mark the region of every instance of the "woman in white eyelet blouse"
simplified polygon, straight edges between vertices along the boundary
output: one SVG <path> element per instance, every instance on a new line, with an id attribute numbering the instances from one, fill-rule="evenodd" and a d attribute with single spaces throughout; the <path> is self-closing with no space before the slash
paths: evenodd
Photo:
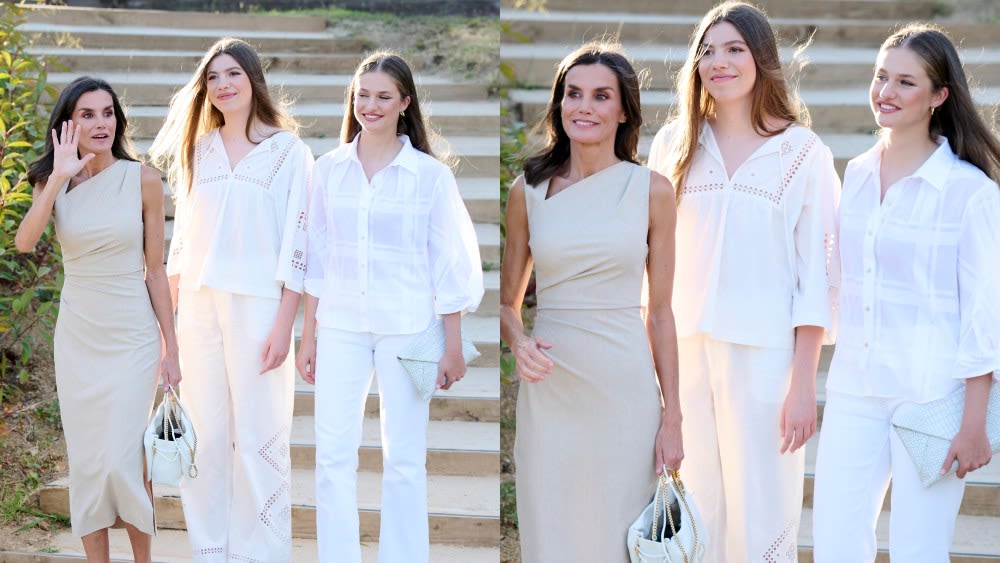
<path id="1" fill-rule="evenodd" d="M 957 51 L 946 35 L 936 28 L 915 23 L 888 37 L 877 56 L 869 103 L 882 133 L 876 146 L 848 163 L 840 212 L 843 277 L 840 301 L 840 335 L 827 380 L 827 399 L 818 451 L 814 500 L 814 555 L 816 563 L 873 562 L 877 554 L 875 527 L 890 480 L 889 554 L 893 563 L 947 562 L 967 474 L 991 461 L 985 421 L 987 401 L 1000 360 L 1000 189 L 1000 141 L 981 119 L 973 103 Z M 890 421 L 899 406 L 941 399 L 955 391 L 963 396 L 961 427 L 940 467 L 941 478 L 927 488 Z"/>
<path id="2" fill-rule="evenodd" d="M 676 319 L 685 457 L 683 479 L 698 501 L 710 541 L 704 563 L 755 563 L 763 561 L 797 562 L 797 541 L 802 502 L 806 443 L 816 430 L 815 379 L 823 331 L 832 329 L 837 266 L 834 253 L 839 182 L 830 151 L 808 127 L 783 79 L 774 34 L 764 14 L 749 5 L 731 1 L 716 7 L 703 18 L 678 79 L 678 117 L 658 132 L 650 152 L 649 166 L 672 179 L 678 193 L 673 311 Z"/>
<path id="3" fill-rule="evenodd" d="M 303 287 L 309 178 L 313 160 L 311 151 L 294 133 L 298 125 L 270 100 L 259 57 L 246 42 L 231 38 L 220 40 L 207 52 L 190 82 L 172 100 L 168 117 L 150 152 L 170 168 L 176 196 L 175 224 L 167 266 L 177 307 L 180 354 L 186 376 L 182 387 L 183 397 L 198 436 L 198 478 L 182 480 L 181 493 L 194 562 L 255 561 L 281 563 L 291 562 L 291 471 L 289 451 L 294 387 L 294 365 L 288 353 L 292 345 L 292 327 Z"/>
<path id="4" fill-rule="evenodd" d="M 438 387 L 446 390 L 465 376 L 466 368 L 461 351 L 461 316 L 476 309 L 483 295 L 483 276 L 475 231 L 450 169 L 433 156 L 410 69 L 403 59 L 389 52 L 375 52 L 359 64 L 349 88 L 341 133 L 341 146 L 317 159 L 310 202 L 309 245 L 303 336 L 296 364 L 304 380 L 315 384 L 317 538 L 320 563 L 361 563 L 357 490 L 358 457 L 366 399 L 373 375 L 378 379 L 383 460 L 379 563 L 427 563 L 429 559 L 426 453 L 429 401 L 422 397 L 398 359 L 399 350 L 440 316 L 446 335 L 445 352 L 438 365 Z"/>

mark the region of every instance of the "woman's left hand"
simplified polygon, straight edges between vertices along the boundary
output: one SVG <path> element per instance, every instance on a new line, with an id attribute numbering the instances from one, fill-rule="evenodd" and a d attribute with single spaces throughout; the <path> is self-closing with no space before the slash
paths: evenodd
<path id="1" fill-rule="evenodd" d="M 959 461 L 956 474 L 958 478 L 964 478 L 967 473 L 983 467 L 991 461 L 992 455 L 990 443 L 984 426 L 980 428 L 968 429 L 963 426 L 953 439 L 941 471 L 942 475 L 946 474 L 952 467 L 955 461 Z"/>
<path id="2" fill-rule="evenodd" d="M 178 354 L 175 350 L 173 353 L 165 352 L 162 353 L 159 368 L 159 372 L 161 385 L 165 386 L 176 387 L 182 378 L 179 366 Z"/>
<path id="3" fill-rule="evenodd" d="M 265 342 L 261 355 L 262 367 L 260 373 L 263 374 L 278 367 L 285 359 L 289 353 L 290 345 L 290 334 L 276 323 Z"/>
<path id="4" fill-rule="evenodd" d="M 655 469 L 659 474 L 665 466 L 669 470 L 679 470 L 684 456 L 681 426 L 681 418 L 678 414 L 674 416 L 664 412 L 661 416 L 660 426 L 656 436 L 654 449 Z"/>
<path id="5" fill-rule="evenodd" d="M 816 394 L 814 388 L 798 388 L 793 385 L 789 390 L 781 410 L 780 427 L 781 444 L 780 453 L 794 452 L 806 444 L 816 431 L 817 413 Z"/>
<path id="6" fill-rule="evenodd" d="M 438 365 L 437 387 L 446 391 L 455 383 L 463 378 L 467 372 L 467 368 L 463 357 L 460 351 L 450 351 L 446 350 Z"/>

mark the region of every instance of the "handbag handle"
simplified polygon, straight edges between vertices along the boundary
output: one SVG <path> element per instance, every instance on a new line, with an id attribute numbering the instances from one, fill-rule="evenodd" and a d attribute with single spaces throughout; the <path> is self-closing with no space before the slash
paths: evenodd
<path id="1" fill-rule="evenodd" d="M 667 516 L 667 523 L 670 527 L 673 537 L 678 537 L 678 529 L 666 500 L 667 492 L 672 482 L 677 496 L 684 507 L 687 514 L 686 521 L 693 531 L 692 557 L 698 543 L 698 531 L 687 500 L 684 486 L 677 470 L 669 469 L 664 465 L 658 479 L 658 484 L 654 499 L 654 512 L 650 539 L 655 541 L 659 528 L 659 516 L 662 508 Z M 680 551 L 685 563 L 690 563 L 690 558 L 682 542 L 678 540 L 676 544 Z M 666 543 L 661 541 L 664 550 L 666 554 Z"/>
<path id="2" fill-rule="evenodd" d="M 181 403 L 175 391 L 172 386 L 167 385 L 165 390 L 164 399 L 167 405 L 163 416 L 164 433 L 166 437 L 168 426 L 172 439 L 176 441 L 178 437 L 183 444 L 188 448 L 191 460 L 191 464 L 188 469 L 188 475 L 192 478 L 196 478 L 199 472 L 195 460 L 197 444 L 197 435 L 194 436 L 194 444 L 190 443 L 189 437 L 194 433 L 185 431 L 178 436 L 175 431 L 174 423 L 180 425 L 182 420 L 190 421 L 190 417 Z"/>
<path id="3" fill-rule="evenodd" d="M 679 476 L 678 470 L 667 470 L 673 483 L 676 492 L 686 513 L 686 519 L 688 524 L 692 530 L 693 541 L 691 547 L 693 556 L 697 549 L 699 542 L 697 525 L 695 523 L 694 515 L 688 502 L 685 488 Z M 680 541 L 678 544 L 687 563 L 688 557 Z M 668 512 L 668 516 L 672 523 L 672 515 Z"/>

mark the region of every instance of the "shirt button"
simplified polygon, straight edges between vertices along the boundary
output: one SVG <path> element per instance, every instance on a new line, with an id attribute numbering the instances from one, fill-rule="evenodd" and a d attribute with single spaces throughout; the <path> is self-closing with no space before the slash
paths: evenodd
<path id="1" fill-rule="evenodd" d="M 870 273 L 872 272 L 872 268 L 871 267 L 867 267 L 865 270 L 866 273 Z"/>
<path id="2" fill-rule="evenodd" d="M 867 349 L 869 348 L 869 343 L 867 342 L 864 343 L 864 348 Z"/>
<path id="3" fill-rule="evenodd" d="M 870 307 L 871 306 L 865 306 L 864 310 L 867 312 L 869 312 L 871 310 Z"/>
<path id="4" fill-rule="evenodd" d="M 873 230 L 869 229 L 867 232 L 868 237 L 873 235 Z"/>

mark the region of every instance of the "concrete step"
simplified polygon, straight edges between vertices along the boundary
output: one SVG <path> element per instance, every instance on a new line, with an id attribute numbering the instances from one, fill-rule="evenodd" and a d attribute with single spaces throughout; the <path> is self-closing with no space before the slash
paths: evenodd
<path id="1" fill-rule="evenodd" d="M 53 56 L 64 66 L 66 71 L 99 75 L 107 71 L 190 73 L 195 71 L 205 50 L 171 50 L 167 49 L 149 50 L 57 47 L 36 45 L 29 49 L 30 53 L 41 56 Z M 262 51 L 259 55 L 266 70 L 297 73 L 321 73 L 344 74 L 353 72 L 362 57 L 356 50 L 343 53 L 300 53 L 285 51 Z M 420 60 L 411 61 L 411 67 L 420 68 Z"/>
<path id="2" fill-rule="evenodd" d="M 482 476 L 497 475 L 500 467 L 499 422 L 445 421 L 431 420 L 427 432 L 427 472 L 433 475 L 453 475 Z M 294 417 L 291 438 L 291 456 L 293 469 L 315 470 L 316 449 L 315 420 L 312 415 Z M 363 424 L 362 444 L 359 450 L 359 471 L 378 473 L 382 471 L 383 454 L 378 417 L 366 417 Z"/>
<path id="3" fill-rule="evenodd" d="M 463 316 L 462 323 L 462 334 L 473 342 L 481 355 L 471 363 L 469 367 L 484 367 L 496 369 L 499 364 L 499 324 L 498 317 L 492 315 L 482 316 L 475 314 Z M 301 339 L 302 323 L 301 311 L 295 321 L 293 331 L 296 343 Z"/>
<path id="4" fill-rule="evenodd" d="M 0 559 L 5 563 L 58 563 L 74 561 L 86 561 L 80 542 L 66 529 L 51 537 L 51 547 L 55 552 L 43 553 L 21 553 L 1 552 Z M 436 563 L 497 563 L 500 555 L 497 547 L 475 547 L 439 544 L 430 544 L 430 560 Z M 193 561 L 186 532 L 177 530 L 159 530 L 153 541 L 153 563 L 189 563 Z M 316 540 L 296 538 L 292 540 L 292 560 L 296 563 L 319 563 Z M 109 534 L 112 562 L 132 561 L 131 549 L 125 532 L 113 531 Z M 363 563 L 377 563 L 378 542 L 366 541 L 361 544 Z"/>
<path id="5" fill-rule="evenodd" d="M 798 76 L 802 89 L 818 89 L 832 87 L 865 87 L 872 80 L 872 70 L 877 54 L 876 47 L 834 47 L 823 45 L 813 45 L 805 51 L 803 57 L 808 63 Z M 501 59 L 512 67 L 519 85 L 550 89 L 557 63 L 580 44 L 572 38 L 567 38 L 560 41 L 532 44 L 501 44 Z M 625 49 L 636 68 L 649 70 L 649 83 L 645 86 L 654 90 L 672 89 L 674 76 L 683 64 L 687 55 L 687 46 L 681 43 L 665 44 L 625 44 Z M 965 69 L 977 85 L 1000 86 L 1000 48 L 967 48 L 960 51 Z M 787 68 L 795 53 L 793 48 L 782 48 L 780 52 L 783 63 Z"/>
<path id="6" fill-rule="evenodd" d="M 186 83 L 191 77 L 191 73 L 143 72 L 109 72 L 98 73 L 99 77 L 111 84 L 126 106 L 146 106 L 167 105 L 172 94 Z M 301 74 L 273 72 L 266 76 L 272 95 L 277 99 L 302 100 L 312 102 L 326 102 L 343 103 L 346 91 L 352 77 L 350 74 Z M 487 85 L 468 82 L 459 82 L 435 76 L 417 76 L 417 87 L 421 101 L 478 101 L 488 99 Z M 48 83 L 60 90 L 80 73 L 53 73 L 48 75 Z"/>
<path id="7" fill-rule="evenodd" d="M 896 0 L 761 0 L 754 3 L 760 6 L 768 13 L 785 17 L 807 17 L 840 18 L 866 20 L 871 19 L 892 19 L 896 20 L 929 19 L 934 15 L 934 3 L 928 0 L 912 0 L 904 2 Z M 684 14 L 701 16 L 714 4 L 698 0 L 632 0 L 615 5 L 614 10 L 635 13 L 668 14 Z M 546 9 L 555 11 L 604 12 L 608 10 L 608 5 L 600 0 L 547 0 L 544 5 Z M 501 0 L 501 6 L 506 9 L 515 7 L 515 0 Z"/>
<path id="8" fill-rule="evenodd" d="M 18 28 L 23 32 L 37 35 L 36 45 L 56 46 L 63 45 L 68 39 L 81 48 L 98 49 L 129 49 L 140 50 L 152 45 L 161 50 L 206 50 L 222 37 L 233 36 L 242 39 L 259 51 L 307 53 L 364 53 L 367 43 L 361 38 L 338 37 L 332 29 L 313 32 L 272 30 L 268 27 L 240 29 L 194 29 L 162 28 L 158 26 L 121 26 L 111 27 L 104 25 L 61 24 L 28 22 Z"/>
<path id="9" fill-rule="evenodd" d="M 273 31 L 302 32 L 323 32 L 327 27 L 327 19 L 322 16 L 300 16 L 199 12 L 195 18 L 188 12 L 133 9 L 82 8 L 78 7 L 25 5 L 28 10 L 28 21 L 32 23 L 46 23 L 56 25 L 103 26 L 110 30 L 117 27 L 154 25 L 159 28 L 182 29 L 205 29 L 233 31 L 237 30 L 266 29 Z"/>
<path id="10" fill-rule="evenodd" d="M 960 510 L 960 515 L 991 517 L 997 519 L 997 525 L 1000 526 L 1000 462 L 995 459 L 991 463 L 967 475 L 965 492 Z M 819 433 L 806 444 L 806 462 L 803 505 L 807 508 L 812 508 L 814 495 L 816 453 L 818 449 Z M 884 501 L 882 510 L 889 511 L 891 507 L 890 494 L 887 493 Z M 1000 527 L 996 530 L 1000 534 Z"/>
<path id="11" fill-rule="evenodd" d="M 956 527 L 949 559 L 951 563 L 997 563 L 1000 559 L 1000 518 L 994 517 L 959 515 L 956 522 Z M 799 535 L 799 563 L 813 563 L 812 510 L 807 508 L 803 510 Z M 888 546 L 889 512 L 882 512 L 878 519 L 876 536 L 879 553 L 874 563 L 889 563 Z"/>
<path id="12" fill-rule="evenodd" d="M 432 543 L 492 547 L 498 545 L 499 531 L 499 474 L 488 476 L 452 476 L 428 475 L 428 499 L 430 527 L 430 539 Z M 312 539 L 316 537 L 315 518 L 316 509 L 315 478 L 313 470 L 293 469 L 291 479 L 292 519 L 292 537 L 297 538 Z M 372 541 L 378 538 L 382 475 L 378 473 L 360 472 L 358 476 L 358 496 L 362 541 Z M 185 529 L 183 513 L 178 488 L 155 485 L 154 494 L 158 525 L 162 529 Z M 67 515 L 69 506 L 68 479 L 64 478 L 44 486 L 39 493 L 39 508 L 47 512 Z"/>
<path id="13" fill-rule="evenodd" d="M 422 110 L 430 122 L 431 126 L 445 136 L 456 135 L 474 136 L 479 135 L 499 135 L 499 101 L 441 101 L 422 105 Z M 297 103 L 289 106 L 289 112 L 298 119 L 302 127 L 302 136 L 328 136 L 336 138 L 339 133 L 343 117 L 344 107 L 342 103 Z M 129 126 L 136 138 L 155 136 L 161 127 L 167 111 L 166 106 L 134 106 L 128 109 Z"/>
<path id="14" fill-rule="evenodd" d="M 877 126 L 868 103 L 869 98 L 867 88 L 856 88 L 847 89 L 812 89 L 800 91 L 801 99 L 808 108 L 814 130 L 836 132 L 842 134 L 868 134 Z M 641 94 L 644 119 L 643 134 L 654 135 L 672 113 L 676 97 L 673 91 L 645 91 Z M 549 92 L 542 90 L 510 90 L 511 101 L 518 105 L 523 121 L 530 124 L 542 118 L 549 98 Z M 991 115 L 1000 109 L 1000 86 L 974 91 L 974 98 L 985 115 Z"/>
<path id="15" fill-rule="evenodd" d="M 609 12 L 603 7 L 601 12 L 537 11 L 506 9 L 501 11 L 501 17 L 513 33 L 502 35 L 504 43 L 521 43 L 527 38 L 536 43 L 576 41 L 580 42 L 612 36 L 626 44 L 687 44 L 702 15 L 659 11 L 653 13 Z M 812 36 L 814 45 L 868 46 L 876 49 L 900 22 L 896 20 L 846 19 L 817 17 L 807 18 L 771 17 L 770 21 L 783 45 L 798 44 Z M 949 23 L 944 27 L 952 39 L 966 47 L 995 45 L 995 24 Z"/>
<path id="16" fill-rule="evenodd" d="M 500 422 L 500 381 L 498 367 L 470 367 L 462 381 L 448 390 L 437 390 L 431 400 L 430 409 L 430 420 L 445 421 L 449 420 L 466 421 Z M 294 413 L 297 416 L 310 416 L 315 414 L 314 399 L 314 387 L 297 376 Z M 374 379 L 366 403 L 365 410 L 366 416 L 377 417 L 379 410 L 378 387 L 377 379 Z"/>

